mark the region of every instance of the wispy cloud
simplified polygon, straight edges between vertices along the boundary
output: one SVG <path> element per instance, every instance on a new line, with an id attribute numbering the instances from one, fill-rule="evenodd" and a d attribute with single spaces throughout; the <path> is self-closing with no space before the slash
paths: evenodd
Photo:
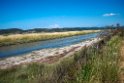
<path id="1" fill-rule="evenodd" d="M 52 28 L 60 28 L 60 25 L 58 24 L 52 24 L 54 25 L 50 25 L 47 27 Z"/>
<path id="2" fill-rule="evenodd" d="M 102 15 L 105 17 L 114 16 L 119 15 L 115 13 L 107 13 Z"/>

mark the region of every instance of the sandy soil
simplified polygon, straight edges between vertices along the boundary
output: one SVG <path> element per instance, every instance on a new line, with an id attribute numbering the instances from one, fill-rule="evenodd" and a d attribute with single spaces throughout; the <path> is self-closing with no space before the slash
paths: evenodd
<path id="1" fill-rule="evenodd" d="M 50 63 L 52 63 L 59 60 L 60 58 L 71 55 L 77 51 L 78 51 L 85 46 L 89 46 L 93 44 L 94 43 L 96 43 L 100 40 L 102 39 L 97 38 L 93 38 L 95 39 L 88 40 L 77 44 L 64 47 L 59 48 L 45 49 L 34 51 L 33 51 L 30 53 L 18 56 L 15 56 L 3 59 L 0 60 L 0 69 L 4 69 L 19 65 L 24 64 L 30 63 L 33 62 Z"/>

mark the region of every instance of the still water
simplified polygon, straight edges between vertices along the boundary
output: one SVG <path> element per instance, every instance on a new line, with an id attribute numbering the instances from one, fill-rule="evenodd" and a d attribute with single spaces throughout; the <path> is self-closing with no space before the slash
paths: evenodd
<path id="1" fill-rule="evenodd" d="M 57 39 L 42 41 L 35 42 L 31 43 L 28 43 L 16 45 L 1 47 L 0 48 L 0 58 L 8 57 L 12 56 L 16 56 L 31 52 L 35 50 L 44 49 L 50 48 L 54 48 L 66 46 L 78 43 L 82 41 L 97 37 L 97 34 L 99 33 L 93 33 L 91 34 L 81 35 L 69 37 Z"/>

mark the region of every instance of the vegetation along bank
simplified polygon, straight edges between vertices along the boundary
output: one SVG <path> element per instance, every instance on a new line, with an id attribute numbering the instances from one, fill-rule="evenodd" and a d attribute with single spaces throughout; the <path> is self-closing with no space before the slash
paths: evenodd
<path id="1" fill-rule="evenodd" d="M 54 39 L 59 38 L 70 37 L 68 36 L 82 35 L 90 33 L 98 32 L 101 30 L 85 30 L 81 31 L 72 31 L 64 32 L 60 32 L 46 33 L 47 32 L 43 33 L 44 32 L 40 33 L 34 33 L 20 34 L 15 34 L 11 35 L 13 34 L 9 35 L 0 35 L 0 46 L 5 46 L 17 44 L 27 43 L 31 42 L 40 41 Z"/>
<path id="2" fill-rule="evenodd" d="M 15 67 L 8 69 L 0 70 L 0 82 L 3 83 L 44 83 L 116 83 L 120 81 L 119 78 L 120 73 L 119 75 L 120 70 L 119 70 L 120 56 L 120 50 L 119 48 L 121 47 L 124 36 L 121 31 L 119 33 L 113 36 L 109 37 L 104 37 L 104 41 L 100 41 L 97 43 L 90 46 L 86 48 L 83 48 L 79 51 L 73 54 L 72 56 L 64 58 L 58 61 L 51 64 L 44 63 L 32 63 L 28 65 L 24 65 Z"/>

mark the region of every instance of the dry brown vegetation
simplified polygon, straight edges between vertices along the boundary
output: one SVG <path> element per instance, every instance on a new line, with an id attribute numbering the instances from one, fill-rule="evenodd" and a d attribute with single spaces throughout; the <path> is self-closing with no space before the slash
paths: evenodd
<path id="1" fill-rule="evenodd" d="M 6 36 L 0 35 L 0 46 L 10 45 L 24 43 L 32 42 L 37 41 L 53 39 L 57 38 L 70 37 L 68 36 L 81 35 L 91 33 L 100 31 L 98 30 L 84 30 L 82 31 L 75 31 L 61 32 L 47 33 L 37 33 L 23 34 L 18 34 L 10 35 Z"/>

